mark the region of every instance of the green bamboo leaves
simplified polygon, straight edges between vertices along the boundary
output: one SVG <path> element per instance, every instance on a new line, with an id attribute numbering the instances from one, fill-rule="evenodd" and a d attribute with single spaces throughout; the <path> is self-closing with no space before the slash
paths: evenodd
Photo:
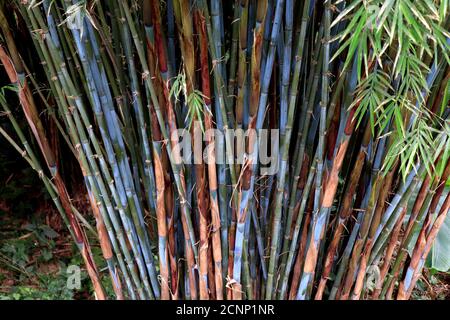
<path id="1" fill-rule="evenodd" d="M 435 122 L 434 117 L 429 111 L 427 101 L 430 86 L 433 85 L 436 65 L 440 63 L 438 56 L 448 61 L 450 47 L 449 34 L 446 28 L 448 21 L 444 14 L 448 9 L 448 1 L 425 1 L 390 0 L 386 1 L 353 1 L 339 14 L 333 23 L 335 25 L 344 20 L 349 20 L 346 28 L 334 38 L 340 40 L 340 47 L 335 54 L 335 58 L 348 48 L 344 69 L 355 55 L 357 63 L 359 84 L 357 92 L 357 108 L 355 116 L 359 123 L 367 114 L 374 134 L 377 126 L 377 135 L 381 135 L 391 122 L 394 124 L 396 141 L 392 145 L 384 170 L 389 170 L 398 158 L 401 164 L 400 169 L 404 179 L 417 161 L 423 162 L 429 173 L 432 168 L 431 159 L 428 154 L 436 143 L 433 139 L 435 135 L 433 130 Z M 369 64 L 375 61 L 378 65 L 370 72 Z M 426 61 L 434 60 L 434 66 L 431 71 Z M 405 115 L 413 117 L 410 121 L 405 121 Z M 361 70 L 365 70 L 365 77 L 361 79 Z M 417 117 L 417 123 L 412 125 Z"/>
<path id="2" fill-rule="evenodd" d="M 356 107 L 356 111 L 354 115 L 356 121 L 357 121 L 356 125 L 359 126 L 367 114 L 369 117 L 369 123 L 373 134 L 375 134 L 375 126 L 377 126 L 377 132 L 383 132 L 386 127 L 394 117 L 400 127 L 399 130 L 404 133 L 404 126 L 402 122 L 401 114 L 398 114 L 398 109 L 393 100 L 392 93 L 393 89 L 390 83 L 390 76 L 379 69 L 376 69 L 361 81 L 356 89 L 355 94 L 356 100 L 350 105 L 349 109 Z"/>

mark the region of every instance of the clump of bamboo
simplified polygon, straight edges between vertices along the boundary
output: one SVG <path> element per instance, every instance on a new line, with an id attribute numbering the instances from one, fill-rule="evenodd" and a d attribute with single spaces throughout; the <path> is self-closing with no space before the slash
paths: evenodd
<path id="1" fill-rule="evenodd" d="M 102 284 L 104 275 L 94 263 L 85 232 L 86 224 L 71 201 L 44 123 L 53 122 L 73 154 L 62 155 L 79 165 L 106 265 L 116 299 L 409 299 L 433 244 L 450 207 L 448 191 L 444 186 L 450 175 L 449 76 L 449 12 L 445 1 L 371 1 L 376 10 L 367 11 L 365 1 L 238 0 L 234 1 L 203 0 L 15 1 L 0 4 L 0 59 L 8 77 L 1 92 L 0 103 L 20 142 L 2 127 L 0 132 L 38 173 L 79 248 L 98 299 L 108 299 Z M 16 119 L 21 111 L 32 134 L 28 137 Z M 270 155 L 276 171 L 267 171 L 263 151 Z M 244 131 L 247 135 L 240 146 L 234 138 Z M 19 38 L 27 38 L 33 45 L 24 48 Z M 7 9 L 16 14 L 6 16 Z"/>

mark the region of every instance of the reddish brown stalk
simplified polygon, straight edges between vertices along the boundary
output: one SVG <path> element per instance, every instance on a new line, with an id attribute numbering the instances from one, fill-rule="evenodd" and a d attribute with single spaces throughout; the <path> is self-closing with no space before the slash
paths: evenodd
<path id="1" fill-rule="evenodd" d="M 169 271 L 168 260 L 167 237 L 166 210 L 165 212 L 165 199 L 164 195 L 165 189 L 165 183 L 164 170 L 160 150 L 153 148 L 153 157 L 156 186 L 156 211 L 159 247 L 163 246 L 160 242 L 164 242 L 164 252 L 159 252 L 164 255 L 159 257 L 161 290 L 161 300 L 170 300 L 169 287 Z M 158 123 L 152 120 L 152 137 L 155 142 L 161 141 L 162 137 L 159 128 Z M 150 107 L 151 116 L 154 120 L 157 117 L 153 107 Z"/>
<path id="2" fill-rule="evenodd" d="M 208 282 L 210 298 L 212 300 L 217 300 L 216 293 L 215 283 L 215 279 L 214 264 L 212 263 L 208 263 Z M 212 246 L 213 245 L 209 245 L 208 248 L 208 261 L 211 262 L 213 261 Z"/>
<path id="3" fill-rule="evenodd" d="M 308 173 L 310 169 L 310 160 L 309 156 L 305 153 L 301 169 L 299 177 L 298 175 L 298 180 L 297 189 L 304 191 L 302 190 L 304 189 L 307 179 Z M 297 221 L 301 203 L 300 201 L 295 205 L 293 213 L 293 218 L 290 231 L 289 232 L 289 241 L 291 241 L 295 227 Z"/>
<path id="4" fill-rule="evenodd" d="M 397 300 L 407 300 L 409 296 L 409 288 L 411 288 L 411 292 L 413 287 L 406 288 L 405 280 L 408 275 L 408 273 L 412 271 L 412 277 L 408 280 L 411 281 L 409 284 L 410 285 L 414 278 L 422 256 L 426 243 L 426 232 L 429 227 L 431 223 L 432 217 L 431 211 L 428 211 L 426 218 L 419 233 L 417 240 L 409 263 L 404 270 L 406 271 L 399 285 L 397 295 Z"/>
<path id="5" fill-rule="evenodd" d="M 314 198 L 314 194 L 312 191 L 309 197 L 305 219 L 303 226 L 298 252 L 294 268 L 291 282 L 291 286 L 289 294 L 289 300 L 294 300 L 296 297 L 300 281 L 301 274 L 303 269 L 304 257 L 306 247 L 307 243 L 308 231 L 308 227 L 310 223 L 312 214 L 312 210 Z"/>
<path id="6" fill-rule="evenodd" d="M 348 118 L 345 125 L 344 134 L 340 141 L 335 153 L 336 154 L 331 169 L 327 178 L 323 193 L 321 208 L 331 208 L 333 204 L 339 182 L 339 176 L 352 134 L 353 134 L 356 123 L 354 117 L 355 113 L 359 106 L 358 102 L 349 112 Z M 305 265 L 305 269 L 312 273 L 315 269 L 317 261 L 317 250 L 311 246 L 308 250 L 310 254 L 307 253 Z M 372 69 L 373 61 L 368 66 L 369 70 Z"/>
<path id="7" fill-rule="evenodd" d="M 174 218 L 174 204 L 173 187 L 171 179 L 169 173 L 169 166 L 166 152 L 163 150 L 163 165 L 165 169 L 165 193 L 166 213 L 167 217 L 168 237 L 168 248 L 170 263 L 171 283 L 171 295 L 173 300 L 177 300 L 179 298 L 178 285 L 178 266 L 177 262 L 175 241 L 176 227 L 176 222 Z M 158 119 L 153 119 L 156 121 Z"/>
<path id="8" fill-rule="evenodd" d="M 199 214 L 199 229 L 200 233 L 199 256 L 199 287 L 200 299 L 205 300 L 209 299 L 208 286 L 208 254 L 207 256 L 208 248 L 208 197 L 206 193 L 206 181 L 204 163 L 195 164 L 197 199 L 197 207 Z M 177 21 L 179 28 L 180 45 L 183 58 L 187 92 L 188 108 L 192 107 L 189 103 L 189 99 L 190 95 L 194 94 L 195 87 L 195 53 L 193 33 L 193 23 L 190 13 L 192 9 L 188 0 L 178 1 L 180 15 L 176 15 Z M 202 129 L 200 121 L 195 114 L 192 119 L 193 125 L 191 134 L 194 137 L 192 142 L 194 149 L 196 148 L 195 137 L 202 136 Z"/>
<path id="9" fill-rule="evenodd" d="M 359 156 L 360 156 L 364 157 L 366 150 L 371 134 L 371 130 L 370 126 L 367 126 L 365 131 L 365 135 L 363 141 L 363 146 L 358 157 L 358 161 L 360 160 Z M 357 280 L 357 284 L 361 285 L 361 287 L 357 287 L 361 289 L 362 289 L 362 281 L 364 279 L 366 264 L 366 259 L 363 258 L 362 261 L 363 261 L 361 265 L 360 266 L 359 273 L 361 274 L 362 278 L 362 279 L 361 278 L 359 283 Z M 363 168 L 361 167 L 357 169 L 361 170 Z M 344 206 L 346 200 L 344 198 Z M 347 200 L 351 201 L 351 198 Z"/>
<path id="10" fill-rule="evenodd" d="M 345 279 L 345 281 L 341 284 L 341 288 L 339 298 L 341 300 L 348 300 L 350 292 L 354 279 L 354 274 L 358 266 L 357 265 L 357 259 L 355 259 L 356 253 L 359 252 L 357 258 L 359 258 L 359 254 L 362 250 L 363 245 L 362 241 L 357 241 L 361 239 L 358 239 L 355 243 L 351 258 Z"/>
<path id="11" fill-rule="evenodd" d="M 170 267 L 170 274 L 171 296 L 173 300 L 177 300 L 179 297 L 178 274 L 178 267 L 175 242 L 176 234 L 176 222 L 174 218 L 174 196 L 173 183 L 170 174 L 170 166 L 165 144 L 163 144 L 161 153 L 162 159 L 164 178 L 164 196 L 168 238 L 168 251 Z M 154 115 L 153 122 L 157 123 L 156 115 Z"/>
<path id="12" fill-rule="evenodd" d="M 24 76 L 19 82 L 20 77 L 16 69 L 16 68 L 13 64 L 11 59 L 2 46 L 0 46 L 0 59 L 11 82 L 12 83 L 17 85 L 17 93 L 27 121 L 37 141 L 48 167 L 51 172 L 56 170 L 56 162 L 52 150 L 45 134 L 44 127 L 39 117 L 39 115 L 30 91 L 28 85 L 28 83 Z"/>
<path id="13" fill-rule="evenodd" d="M 395 274 L 390 274 L 389 277 L 392 278 L 390 285 L 387 291 L 385 296 L 385 300 L 392 300 L 393 298 L 393 293 L 395 288 L 396 282 L 399 277 L 400 273 L 403 270 L 399 270 L 402 268 L 398 268 L 394 273 Z M 399 265 L 403 265 L 407 257 L 405 254 L 402 258 L 402 260 Z"/>
<path id="14" fill-rule="evenodd" d="M 450 176 L 450 161 L 448 161 L 445 168 L 441 178 L 440 179 L 439 184 L 434 192 L 436 193 L 433 197 L 432 202 L 431 200 L 429 211 L 431 212 L 435 212 L 437 207 L 439 203 L 440 198 L 446 186 L 446 182 L 447 182 Z"/>
<path id="15" fill-rule="evenodd" d="M 367 147 L 370 141 L 371 133 L 370 126 L 366 126 L 364 135 L 361 147 L 352 171 L 349 182 L 345 191 L 338 219 L 338 225 L 332 237 L 332 241 L 328 249 L 322 272 L 322 274 L 316 294 L 315 299 L 319 301 L 322 297 L 329 274 L 330 274 L 337 248 L 340 242 L 342 233 L 346 222 L 353 212 L 352 207 L 354 195 L 358 184 L 366 155 Z"/>
<path id="16" fill-rule="evenodd" d="M 44 127 L 41 121 L 29 87 L 25 77 L 21 78 L 17 72 L 15 66 L 2 46 L 0 46 L 0 59 L 6 71 L 11 83 L 17 84 L 17 91 L 20 102 L 28 123 L 38 144 L 43 155 L 55 185 L 63 208 L 74 232 L 75 238 L 86 266 L 87 271 L 93 284 L 97 299 L 101 300 L 105 300 L 106 296 L 102 287 L 98 272 L 94 261 L 92 255 L 89 243 L 83 230 L 77 218 L 72 210 L 70 198 L 67 191 L 64 183 L 58 171 L 58 166 L 54 159 L 55 159 L 53 152 L 45 135 Z M 17 52 L 13 52 L 12 56 L 16 56 L 15 63 L 21 63 Z"/>
<path id="17" fill-rule="evenodd" d="M 387 291 L 385 298 L 385 300 L 392 300 L 393 293 L 395 286 L 395 281 L 392 281 Z"/>
<path id="18" fill-rule="evenodd" d="M 103 219 L 100 214 L 99 209 L 97 205 L 93 196 L 89 194 L 89 199 L 93 214 L 96 220 L 96 225 L 98 236 L 99 242 L 103 256 L 106 261 L 113 259 L 113 254 L 111 245 L 106 227 L 105 227 Z M 110 272 L 111 281 L 115 295 L 116 295 L 117 300 L 124 300 L 120 279 L 118 274 L 113 274 L 113 270 L 109 270 Z"/>
<path id="19" fill-rule="evenodd" d="M 422 260 L 425 260 L 429 253 L 431 249 L 433 243 L 441 227 L 445 220 L 447 215 L 450 210 L 450 193 L 448 193 L 439 213 L 435 221 L 434 222 L 432 227 L 426 238 L 426 242 L 422 256 Z M 408 299 L 411 294 L 411 292 L 414 287 L 417 280 L 420 275 L 420 269 L 415 269 L 415 276 L 406 297 Z"/>
<path id="20" fill-rule="evenodd" d="M 155 49 L 157 53 L 159 67 L 160 71 L 164 73 L 168 71 L 167 64 L 166 51 L 164 45 L 161 26 L 161 22 L 160 1 L 151 0 L 151 13 L 153 22 L 155 42 Z"/>
<path id="21" fill-rule="evenodd" d="M 205 300 L 209 298 L 208 289 L 207 285 L 208 281 L 207 277 L 208 271 L 209 260 L 208 258 L 209 236 L 208 205 L 208 198 L 206 180 L 205 172 L 203 164 L 195 164 L 196 179 L 197 199 L 198 210 L 200 217 L 200 244 L 199 248 L 200 270 L 200 299 Z M 194 132 L 202 130 L 201 129 L 198 123 L 194 125 Z M 193 136 L 196 136 L 195 132 Z"/>
<path id="22" fill-rule="evenodd" d="M 331 208 L 334 200 L 339 182 L 339 176 L 352 134 L 355 126 L 355 122 L 353 118 L 357 105 L 350 110 L 350 112 L 344 130 L 344 135 L 340 142 L 339 146 L 337 148 L 335 157 L 330 171 L 327 175 L 327 180 L 324 186 L 322 198 L 322 202 L 321 211 L 324 208 Z M 314 273 L 316 267 L 317 261 L 318 249 L 313 244 L 309 246 L 305 259 L 305 263 L 304 272 Z"/>
<path id="23" fill-rule="evenodd" d="M 405 300 L 409 298 L 417 280 L 420 275 L 419 273 L 421 269 L 419 265 L 424 254 L 425 249 L 427 242 L 427 232 L 431 223 L 442 193 L 445 187 L 445 184 L 450 174 L 450 161 L 448 161 L 446 165 L 445 169 L 434 194 L 428 211 L 426 219 L 423 224 L 416 243 L 409 265 L 406 269 L 413 274 L 411 277 L 406 273 L 399 286 L 397 297 L 398 300 Z M 441 207 L 445 209 L 445 204 Z M 408 281 L 407 285 L 404 283 Z M 406 277 L 409 277 L 407 280 Z"/>
<path id="24" fill-rule="evenodd" d="M 424 180 L 419 191 L 415 201 L 413 209 L 412 209 L 408 224 L 405 231 L 405 235 L 408 235 L 412 230 L 414 224 L 420 211 L 424 204 L 426 198 L 429 194 L 432 181 L 429 175 L 427 175 Z M 370 233 L 369 239 L 367 242 L 365 251 L 362 258 L 363 263 L 370 256 L 372 248 L 373 243 L 372 242 L 373 237 L 378 226 L 372 225 L 373 228 Z M 360 268 L 358 276 L 361 277 L 363 272 L 365 273 L 365 264 L 362 263 L 362 267 Z M 400 273 L 400 269 L 399 267 L 393 276 L 395 279 L 391 282 L 395 282 Z M 407 236 L 405 236 L 402 241 L 400 247 L 404 248 Z M 392 295 L 393 291 L 392 284 L 389 288 L 388 292 Z M 354 295 L 359 297 L 359 293 L 355 292 Z M 379 296 L 380 292 L 378 292 L 377 297 Z M 449 173 L 447 172 L 447 178 Z M 428 212 L 432 212 L 429 209 Z M 445 184 L 445 179 L 443 183 Z M 435 198 L 431 199 L 434 200 Z"/>
<path id="25" fill-rule="evenodd" d="M 405 232 L 405 234 L 409 234 L 418 215 L 422 207 L 426 197 L 428 196 L 430 190 L 431 178 L 428 174 L 422 184 L 415 201 Z"/>
<path id="26" fill-rule="evenodd" d="M 358 272 L 352 296 L 352 300 L 359 300 L 360 298 L 361 292 L 363 288 L 364 280 L 367 267 L 367 261 L 370 253 L 365 251 L 361 260 L 360 268 Z M 385 257 L 387 264 L 392 257 L 393 251 L 397 242 L 398 236 L 401 228 L 402 222 L 407 210 L 406 205 L 403 210 L 392 234 L 390 243 L 388 245 L 388 249 L 387 254 Z M 367 251 L 371 249 L 371 247 L 366 247 Z"/>
<path id="27" fill-rule="evenodd" d="M 395 166 L 385 177 L 377 176 L 372 192 L 371 198 L 374 199 L 369 201 L 369 205 L 365 213 L 373 215 L 371 219 L 364 219 L 364 222 L 360 232 L 361 235 L 365 235 L 369 229 L 367 242 L 363 237 L 359 237 L 356 241 L 349 264 L 349 269 L 342 285 L 342 289 L 340 299 L 344 300 L 348 299 L 353 284 L 354 278 L 353 278 L 360 259 L 368 259 L 370 255 L 373 243 L 373 238 L 381 220 L 382 213 L 384 212 L 385 202 L 387 201 L 393 180 L 395 170 Z M 363 268 L 366 264 L 362 262 Z M 361 256 L 361 252 L 363 252 L 362 258 Z M 366 243 L 364 247 L 364 242 Z"/>
<path id="28" fill-rule="evenodd" d="M 348 146 L 350 138 L 353 132 L 355 126 L 355 122 L 353 118 L 354 113 L 357 107 L 356 105 L 350 112 L 344 131 L 345 136 L 337 149 L 336 153 L 327 183 L 325 189 L 323 197 L 322 206 L 328 208 L 332 206 L 336 192 L 339 180 L 339 176 Z"/>
<path id="29" fill-rule="evenodd" d="M 404 216 L 406 212 L 406 207 L 402 213 L 401 217 L 397 222 L 392 232 L 392 235 L 386 250 L 382 266 L 380 270 L 380 275 L 377 280 L 376 287 L 373 294 L 372 299 L 378 299 L 379 295 L 380 295 L 383 283 L 387 275 L 393 255 L 395 249 L 397 245 L 398 238 L 400 233 L 403 221 Z"/>
<path id="30" fill-rule="evenodd" d="M 166 207 L 167 203 L 166 188 L 166 181 L 168 177 L 167 157 L 162 135 L 158 123 L 155 109 L 153 105 L 148 105 L 151 119 L 151 129 L 153 144 L 152 151 L 153 155 L 156 189 L 156 214 L 159 248 L 163 248 L 164 252 L 160 252 L 159 264 L 160 268 L 161 300 L 170 300 L 169 277 L 169 245 Z M 158 68 L 158 64 L 156 61 L 155 46 L 148 41 L 147 42 L 149 68 L 150 74 L 154 81 L 154 85 L 157 90 L 158 99 L 160 106 L 165 104 L 163 93 L 163 83 L 159 75 Z M 172 285 L 172 294 L 177 291 L 176 264 L 171 263 L 172 275 L 171 279 Z M 149 19 L 148 15 L 153 15 L 147 11 L 144 11 L 144 15 Z M 169 196 L 172 193 L 167 192 Z M 148 6 L 144 8 L 150 9 Z"/>
<path id="31" fill-rule="evenodd" d="M 330 125 L 327 131 L 326 135 L 327 141 L 326 145 L 328 150 L 327 155 L 327 159 L 332 160 L 334 155 L 334 151 L 336 146 L 338 133 L 339 129 L 339 124 L 341 109 L 341 104 L 339 103 L 338 102 L 337 106 L 334 111 L 335 111 L 332 118 L 331 117 Z"/>
<path id="32" fill-rule="evenodd" d="M 229 243 L 228 261 L 228 265 L 227 292 L 227 300 L 232 300 L 233 298 L 233 292 L 231 284 L 232 280 L 231 282 L 233 272 L 234 258 L 235 239 L 236 223 L 236 210 L 233 206 L 232 211 L 232 217 L 228 235 Z"/>
<path id="33" fill-rule="evenodd" d="M 212 113 L 208 108 L 211 104 L 210 98 L 211 94 L 209 73 L 208 48 L 205 19 L 201 12 L 197 12 L 197 23 L 200 39 L 200 58 L 202 90 L 204 96 L 205 104 L 204 116 L 206 132 L 207 153 L 208 165 L 207 165 L 209 184 L 209 189 L 212 229 L 212 247 L 214 263 L 215 287 L 216 291 L 215 295 L 219 301 L 223 299 L 222 259 L 220 231 L 220 219 L 218 199 L 218 192 L 215 153 L 215 141 L 212 133 L 213 127 Z"/>
<path id="34" fill-rule="evenodd" d="M 181 164 L 182 162 L 181 156 L 179 150 L 175 150 L 178 143 L 178 135 L 175 112 L 174 111 L 170 96 L 169 80 L 163 79 L 160 74 L 154 79 L 159 79 L 161 85 L 165 103 L 161 105 L 166 107 L 165 108 L 170 137 L 170 147 L 176 152 L 172 152 L 173 160 L 175 164 Z M 181 214 L 181 218 L 185 243 L 185 252 L 187 264 L 187 272 L 189 280 L 191 299 L 196 301 L 197 297 L 197 289 L 196 280 L 194 272 L 196 268 L 196 263 L 195 258 L 185 214 Z M 183 198 L 179 201 L 184 204 L 187 200 L 183 196 L 186 192 L 186 186 L 183 173 L 179 173 L 181 191 L 178 194 Z M 157 66 L 160 72 L 161 73 L 164 68 L 164 57 L 154 57 L 154 61 L 158 61 Z M 164 48 L 161 38 L 155 38 L 155 43 L 157 48 Z M 154 56 L 156 50 L 150 51 L 149 49 L 149 56 L 152 52 Z M 150 41 L 147 41 L 147 46 L 151 46 Z M 158 23 L 158 18 L 154 22 Z"/>
<path id="35" fill-rule="evenodd" d="M 396 166 L 384 177 L 382 184 L 382 188 L 379 189 L 379 194 L 377 204 L 375 208 L 374 215 L 372 220 L 370 229 L 369 234 L 369 241 L 373 238 L 381 220 L 382 214 L 384 211 L 387 200 L 388 202 L 389 193 L 391 189 L 395 172 Z"/>
<path id="36" fill-rule="evenodd" d="M 389 275 L 390 279 L 390 284 L 387 291 L 385 298 L 387 300 L 393 299 L 393 295 L 396 283 L 402 271 L 407 269 L 402 268 L 406 260 L 408 262 L 408 255 L 402 253 L 404 252 L 399 252 L 397 259 L 402 259 L 395 263 L 399 262 L 397 268 L 393 271 L 394 273 Z M 424 235 L 419 234 L 415 248 L 419 250 L 419 251 L 423 251 L 424 243 Z M 431 215 L 431 211 L 427 210 L 427 216 L 422 227 L 426 230 L 430 224 L 429 217 Z M 408 233 L 405 233 L 403 241 L 400 246 L 401 250 L 406 250 L 405 245 L 406 238 L 408 238 Z M 418 258 L 415 258 L 414 264 L 418 263 Z M 400 297 L 402 297 L 404 293 L 400 293 Z"/>
<path id="37" fill-rule="evenodd" d="M 250 74 L 251 78 L 250 83 L 251 88 L 250 97 L 250 114 L 251 118 L 255 116 L 258 108 L 260 93 L 260 75 L 261 67 L 260 69 L 261 59 L 261 55 L 263 40 L 263 29 L 262 24 L 259 28 L 254 31 L 254 40 L 251 59 L 251 67 Z M 249 125 L 250 127 L 251 119 Z"/>
<path id="38" fill-rule="evenodd" d="M 184 70 L 186 74 L 187 93 L 190 94 L 192 93 L 195 87 L 195 52 L 194 48 L 193 27 L 192 19 L 191 14 L 191 6 L 189 0 L 177 0 L 180 11 L 180 15 L 175 15 L 178 26 L 179 34 L 179 38 L 180 48 L 182 53 L 184 66 Z"/>

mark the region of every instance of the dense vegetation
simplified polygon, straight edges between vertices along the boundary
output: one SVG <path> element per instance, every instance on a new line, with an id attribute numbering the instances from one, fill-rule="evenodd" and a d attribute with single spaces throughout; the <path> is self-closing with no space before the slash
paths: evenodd
<path id="1" fill-rule="evenodd" d="M 4 74 L 0 99 L 3 117 L 0 133 L 36 172 L 67 227 L 79 251 L 97 299 L 106 299 L 111 291 L 120 299 L 409 299 L 425 265 L 443 271 L 448 271 L 448 232 L 440 233 L 441 228 L 448 231 L 449 191 L 445 186 L 450 174 L 450 68 L 449 0 L 323 0 L 165 0 L 12 0 L 0 2 L 0 60 Z M 92 241 L 99 241 L 107 273 L 102 271 L 93 255 Z M 75 193 L 89 199 L 90 211 L 81 213 L 73 199 Z M 113 290 L 104 289 L 106 277 Z"/>

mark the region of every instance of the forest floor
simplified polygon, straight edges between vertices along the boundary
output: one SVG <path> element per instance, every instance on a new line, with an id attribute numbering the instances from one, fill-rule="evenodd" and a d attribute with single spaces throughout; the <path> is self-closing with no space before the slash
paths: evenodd
<path id="1" fill-rule="evenodd" d="M 4 204 L 0 214 L 0 299 L 12 299 L 16 300 L 29 299 L 91 299 L 91 290 L 89 280 L 83 268 L 83 263 L 80 255 L 64 225 L 62 225 L 57 212 L 50 207 L 43 208 L 31 217 L 18 217 L 3 210 Z M 69 265 L 75 265 L 80 266 L 82 287 L 75 291 L 68 288 L 67 283 L 68 275 L 66 271 Z M 99 250 L 94 246 L 93 250 L 97 254 Z"/>
<path id="2" fill-rule="evenodd" d="M 0 299 L 92 299 L 92 290 L 89 279 L 83 267 L 83 261 L 52 201 L 42 187 L 42 183 L 30 168 L 20 165 L 21 159 L 11 159 L 0 154 L 0 215 Z M 81 289 L 75 291 L 68 288 L 67 283 L 68 275 L 66 271 L 68 265 L 76 265 L 81 267 Z M 87 202 L 79 196 L 71 199 L 83 214 L 87 212 Z M 94 240 L 92 247 L 94 257 L 102 266 L 101 251 Z"/>

